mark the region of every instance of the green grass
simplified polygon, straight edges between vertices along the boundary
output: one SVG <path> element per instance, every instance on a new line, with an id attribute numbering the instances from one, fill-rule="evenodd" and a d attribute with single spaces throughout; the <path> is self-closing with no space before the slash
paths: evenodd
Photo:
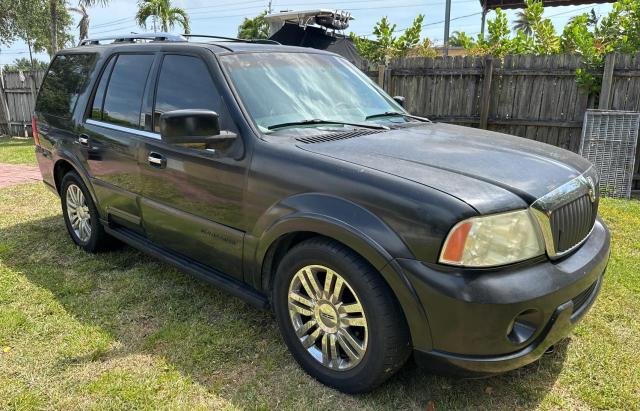
<path id="1" fill-rule="evenodd" d="M 0 163 L 31 165 L 36 165 L 34 143 L 33 139 L 0 137 Z"/>
<path id="2" fill-rule="evenodd" d="M 486 380 L 462 380 L 429 375 L 410 364 L 389 382 L 369 395 L 347 396 L 320 385 L 298 368 L 279 336 L 273 317 L 128 247 L 108 253 L 88 255 L 72 245 L 64 229 L 57 199 L 40 184 L 26 184 L 0 190 L 0 409 L 327 409 L 426 409 L 434 402 L 436 409 L 640 409 L 640 202 L 603 201 L 602 213 L 613 232 L 613 254 L 601 296 L 570 339 L 559 345 L 555 353 L 526 368 Z"/>

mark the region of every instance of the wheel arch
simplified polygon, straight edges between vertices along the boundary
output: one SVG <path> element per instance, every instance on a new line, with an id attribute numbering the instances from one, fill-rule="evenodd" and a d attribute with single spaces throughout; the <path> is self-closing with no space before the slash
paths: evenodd
<path id="1" fill-rule="evenodd" d="M 320 194 L 296 196 L 271 209 L 269 215 L 279 215 L 258 237 L 254 258 L 258 278 L 257 285 L 270 296 L 273 277 L 280 261 L 289 249 L 306 239 L 316 236 L 324 237 L 342 244 L 355 252 L 377 270 L 390 288 L 400 305 L 410 329 L 412 340 L 416 342 L 420 341 L 420 346 L 431 346 L 431 337 L 426 314 L 415 290 L 394 258 L 411 256 L 410 252 L 396 233 L 387 225 L 367 210 L 349 201 Z"/>
<path id="2" fill-rule="evenodd" d="M 97 199 L 93 187 L 87 174 L 77 162 L 68 157 L 60 157 L 55 161 L 53 169 L 53 175 L 55 188 L 59 195 L 61 195 L 62 183 L 63 178 L 68 172 L 73 171 L 79 176 L 91 195 L 94 204 L 98 205 Z M 101 207 L 97 207 L 99 213 Z"/>

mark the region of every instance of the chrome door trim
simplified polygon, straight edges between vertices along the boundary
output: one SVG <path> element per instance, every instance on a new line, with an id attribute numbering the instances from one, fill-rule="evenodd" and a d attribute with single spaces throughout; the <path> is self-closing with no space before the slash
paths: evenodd
<path id="1" fill-rule="evenodd" d="M 85 123 L 106 128 L 118 131 L 125 132 L 145 137 L 152 138 L 157 140 L 161 140 L 161 137 L 159 133 L 149 132 L 147 131 L 134 129 L 105 122 L 92 119 L 87 119 Z"/>

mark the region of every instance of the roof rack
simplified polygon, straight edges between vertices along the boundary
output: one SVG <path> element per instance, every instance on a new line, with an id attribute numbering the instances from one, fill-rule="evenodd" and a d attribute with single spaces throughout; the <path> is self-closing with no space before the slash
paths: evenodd
<path id="1" fill-rule="evenodd" d="M 191 38 L 205 38 L 216 39 L 234 42 L 252 43 L 261 44 L 269 44 L 280 45 L 280 43 L 274 40 L 266 39 L 242 39 L 230 37 L 211 35 L 187 34 L 182 34 L 182 36 L 188 39 Z"/>
<path id="2" fill-rule="evenodd" d="M 187 41 L 191 38 L 207 38 L 235 42 L 263 44 L 274 44 L 279 45 L 280 43 L 276 41 L 267 39 L 241 39 L 229 37 L 210 35 L 186 34 L 181 35 L 161 32 L 156 33 L 136 33 L 90 38 L 85 39 L 80 42 L 78 46 L 100 45 L 102 41 L 110 41 L 113 43 L 121 43 L 134 42 L 137 40 L 148 40 L 162 42 L 162 41 L 171 42 L 183 42 Z"/>
<path id="3" fill-rule="evenodd" d="M 117 35 L 83 39 L 78 46 L 99 45 L 101 41 L 106 41 L 110 40 L 114 43 L 134 42 L 136 40 L 166 41 L 179 42 L 183 42 L 187 40 L 184 36 L 168 33 L 161 32 L 157 33 L 134 33 L 122 35 Z"/>

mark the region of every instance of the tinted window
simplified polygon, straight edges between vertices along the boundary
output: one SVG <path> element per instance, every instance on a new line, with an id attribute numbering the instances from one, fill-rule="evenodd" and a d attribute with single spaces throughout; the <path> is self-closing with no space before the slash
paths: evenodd
<path id="1" fill-rule="evenodd" d="M 36 110 L 48 114 L 66 118 L 70 118 L 75 107 L 76 102 L 80 94 L 84 92 L 88 84 L 89 76 L 94 67 L 97 57 L 95 54 L 71 54 L 67 55 L 58 55 L 51 64 L 40 92 L 37 103 Z"/>
<path id="2" fill-rule="evenodd" d="M 138 128 L 140 121 L 140 113 L 142 100 L 146 82 L 149 71 L 154 58 L 154 55 L 119 55 L 117 59 L 110 78 L 104 100 L 102 120 L 128 127 Z"/>
<path id="3" fill-rule="evenodd" d="M 180 109 L 204 109 L 216 111 L 220 116 L 220 124 L 222 129 L 227 129 L 230 122 L 225 118 L 227 110 L 221 110 L 222 106 L 221 97 L 216 88 L 204 61 L 196 57 L 173 55 L 166 55 L 163 61 L 158 82 L 154 114 L 154 130 L 159 133 L 159 118 L 162 113 Z"/>
<path id="4" fill-rule="evenodd" d="M 115 58 L 111 58 L 106 66 L 105 70 L 103 72 L 94 97 L 91 114 L 91 118 L 102 120 L 102 108 L 104 100 L 105 91 L 110 77 L 111 71 L 115 62 Z"/>

